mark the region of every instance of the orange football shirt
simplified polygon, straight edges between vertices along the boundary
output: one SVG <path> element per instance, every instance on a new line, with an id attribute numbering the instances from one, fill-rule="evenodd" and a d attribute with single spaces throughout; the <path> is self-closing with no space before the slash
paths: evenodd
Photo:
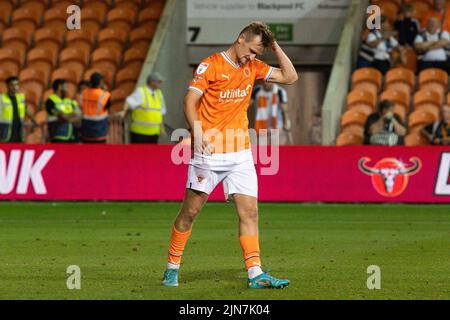
<path id="1" fill-rule="evenodd" d="M 261 79 L 268 80 L 273 72 L 273 68 L 260 60 L 256 59 L 242 66 L 237 65 L 229 58 L 225 52 L 219 52 L 203 60 L 196 70 L 193 79 L 188 88 L 202 95 L 198 107 L 198 117 L 202 124 L 202 128 L 213 144 L 215 153 L 237 152 L 250 148 L 250 141 L 248 131 L 248 122 L 247 111 L 251 98 L 254 82 Z"/>

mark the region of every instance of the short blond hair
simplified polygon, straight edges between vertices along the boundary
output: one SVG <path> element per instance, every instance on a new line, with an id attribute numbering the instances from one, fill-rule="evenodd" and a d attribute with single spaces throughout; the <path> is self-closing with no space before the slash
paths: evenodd
<path id="1" fill-rule="evenodd" d="M 243 35 L 248 39 L 253 39 L 253 37 L 257 36 L 261 36 L 263 48 L 267 48 L 271 47 L 275 40 L 274 34 L 272 32 L 267 25 L 263 22 L 259 21 L 254 21 L 256 22 L 253 22 L 247 26 L 240 32 L 239 36 Z"/>

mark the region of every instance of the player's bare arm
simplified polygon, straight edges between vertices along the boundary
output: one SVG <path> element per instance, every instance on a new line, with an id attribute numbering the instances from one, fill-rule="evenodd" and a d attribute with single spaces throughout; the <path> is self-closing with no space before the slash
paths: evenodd
<path id="1" fill-rule="evenodd" d="M 272 44 L 272 49 L 276 57 L 279 64 L 280 68 L 274 68 L 272 73 L 268 80 L 270 82 L 274 82 L 282 84 L 293 84 L 298 80 L 298 76 L 296 71 L 291 61 L 276 41 Z"/>
<path id="2" fill-rule="evenodd" d="M 201 95 L 195 91 L 189 90 L 185 97 L 184 102 L 184 111 L 185 117 L 189 127 L 191 130 L 192 140 L 194 144 L 194 151 L 200 153 L 207 155 L 211 155 L 213 151 L 213 148 L 209 141 L 204 137 L 201 126 L 199 125 L 194 125 L 199 122 L 197 111 L 197 107 L 199 102 L 201 98 Z"/>

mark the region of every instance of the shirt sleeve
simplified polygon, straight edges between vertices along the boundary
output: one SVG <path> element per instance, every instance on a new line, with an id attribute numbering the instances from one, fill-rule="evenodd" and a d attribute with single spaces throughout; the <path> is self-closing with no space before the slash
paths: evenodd
<path id="1" fill-rule="evenodd" d="M 395 37 L 391 37 L 390 39 L 391 43 L 391 46 L 394 48 L 398 46 L 399 44 L 397 40 L 396 41 Z"/>
<path id="2" fill-rule="evenodd" d="M 369 43 L 374 41 L 378 39 L 377 38 L 376 35 L 372 32 L 370 32 L 367 37 L 367 42 Z"/>
<path id="3" fill-rule="evenodd" d="M 417 35 L 414 41 L 414 43 L 423 43 L 424 41 L 422 36 L 421 35 Z"/>
<path id="4" fill-rule="evenodd" d="M 127 97 L 126 101 L 128 105 L 129 105 L 131 109 L 134 109 L 138 107 L 143 104 L 143 98 L 139 89 L 136 89 L 131 95 Z"/>
<path id="5" fill-rule="evenodd" d="M 162 96 L 162 100 L 161 111 L 163 116 L 166 115 L 167 111 L 165 99 L 163 95 Z"/>
<path id="6" fill-rule="evenodd" d="M 209 59 L 206 59 L 200 63 L 196 70 L 195 70 L 193 79 L 191 81 L 188 89 L 196 92 L 202 96 L 209 86 L 209 82 L 213 80 L 214 74 L 214 68 Z"/>
<path id="7" fill-rule="evenodd" d="M 254 62 L 254 68 L 256 68 L 256 80 L 261 80 L 268 81 L 268 80 L 272 74 L 274 68 L 268 65 L 264 62 L 260 60 L 256 59 Z"/>
<path id="8" fill-rule="evenodd" d="M 445 30 L 442 34 L 442 39 L 449 40 L 450 40 L 450 36 L 448 32 L 446 31 Z"/>

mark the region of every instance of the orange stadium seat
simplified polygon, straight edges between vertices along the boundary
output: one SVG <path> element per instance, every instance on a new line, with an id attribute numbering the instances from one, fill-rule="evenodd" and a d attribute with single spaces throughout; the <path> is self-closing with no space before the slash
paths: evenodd
<path id="1" fill-rule="evenodd" d="M 69 69 L 75 72 L 77 80 L 77 82 L 81 80 L 85 70 L 89 58 L 88 53 L 83 51 L 82 49 L 78 49 L 75 47 L 69 47 L 60 52 L 60 62 L 59 67 L 62 68 Z"/>
<path id="2" fill-rule="evenodd" d="M 9 25 L 11 21 L 11 17 L 13 9 L 13 5 L 12 2 L 8 1 L 0 1 L 0 20 L 4 25 L 5 27 Z"/>
<path id="3" fill-rule="evenodd" d="M 115 0 L 115 8 L 129 8 L 137 12 L 140 9 L 141 5 L 141 1 L 139 0 Z"/>
<path id="4" fill-rule="evenodd" d="M 84 51 L 85 52 L 90 53 L 93 46 L 94 46 L 96 39 L 95 33 L 92 32 L 88 30 L 73 30 L 67 33 L 66 41 L 67 47 L 75 47 Z"/>
<path id="5" fill-rule="evenodd" d="M 16 49 L 12 48 L 0 48 L 0 68 L 3 69 L 7 70 L 10 74 L 15 76 L 18 75 L 21 65 L 22 65 L 21 60 L 22 60 L 19 55 L 19 53 Z"/>
<path id="6" fill-rule="evenodd" d="M 91 75 L 95 72 L 99 72 L 100 73 L 105 77 L 105 81 L 109 89 L 110 87 L 111 89 L 114 79 L 114 73 L 110 70 L 105 68 L 99 67 L 93 67 L 95 68 L 91 68 L 85 71 L 83 78 L 85 80 L 89 80 Z"/>
<path id="7" fill-rule="evenodd" d="M 111 111 L 115 112 L 119 112 L 123 110 L 123 106 L 126 98 L 131 92 L 127 89 L 129 88 L 122 87 L 118 87 L 118 88 L 112 91 L 111 94 Z"/>
<path id="8" fill-rule="evenodd" d="M 368 91 L 360 90 L 353 90 L 348 94 L 347 99 L 347 109 L 356 110 L 364 113 L 368 115 L 372 113 L 375 109 L 376 103 L 376 98 L 373 94 Z"/>
<path id="9" fill-rule="evenodd" d="M 61 30 L 65 28 L 66 28 L 67 15 L 66 11 L 66 7 L 54 7 L 47 10 L 46 11 L 44 15 L 44 27 L 56 29 L 54 30 Z"/>
<path id="10" fill-rule="evenodd" d="M 408 106 L 410 101 L 409 97 L 414 90 L 415 82 L 415 77 L 414 73 L 410 70 L 402 67 L 398 67 L 390 70 L 386 73 L 385 78 L 385 90 L 394 90 L 403 91 L 408 97 Z"/>
<path id="11" fill-rule="evenodd" d="M 109 27 L 104 29 L 99 33 L 98 40 L 98 46 L 101 47 L 109 47 L 114 48 L 120 51 L 122 51 L 125 46 L 127 42 L 127 32 L 121 29 L 113 28 L 109 28 Z"/>
<path id="12" fill-rule="evenodd" d="M 121 61 L 121 54 L 119 50 L 111 48 L 97 48 L 92 54 L 92 67 L 104 67 L 104 68 L 116 71 Z"/>
<path id="13" fill-rule="evenodd" d="M 138 78 L 140 74 L 141 68 L 130 68 L 126 67 L 128 68 L 124 68 L 117 72 L 115 86 L 120 86 L 126 83 L 132 83 L 134 84 Z"/>
<path id="14" fill-rule="evenodd" d="M 52 74 L 51 79 L 52 82 L 57 79 L 62 79 L 66 81 L 66 85 L 68 96 L 68 97 L 72 98 L 75 97 L 76 91 L 77 93 L 77 88 L 78 82 L 76 73 L 72 70 L 68 69 L 61 68 L 54 70 Z"/>
<path id="15" fill-rule="evenodd" d="M 420 21 L 425 13 L 430 10 L 432 9 L 433 5 L 429 2 L 425 0 L 410 0 L 405 2 L 408 3 L 414 8 L 413 17 L 419 20 Z"/>
<path id="16" fill-rule="evenodd" d="M 73 5 L 76 5 L 80 6 L 82 0 L 51 0 L 52 9 L 53 8 L 63 8 L 65 11 L 69 6 Z M 87 1 L 85 1 L 85 3 L 89 2 L 89 0 Z"/>
<path id="17" fill-rule="evenodd" d="M 10 70 L 1 67 L 1 61 L 0 63 L 0 83 L 2 83 L 6 81 L 6 79 L 14 75 L 13 74 Z M 0 92 L 2 92 L 1 90 Z"/>
<path id="18" fill-rule="evenodd" d="M 107 27 L 110 28 L 125 30 L 126 32 L 130 32 L 135 23 L 137 12 L 129 8 L 124 8 L 120 7 L 112 10 L 108 12 L 107 19 Z"/>
<path id="19" fill-rule="evenodd" d="M 131 48 L 125 52 L 124 55 L 124 63 L 123 67 L 126 68 L 141 68 L 142 64 L 145 60 L 147 55 L 147 52 L 141 49 L 137 48 Z"/>
<path id="20" fill-rule="evenodd" d="M 385 100 L 390 100 L 394 102 L 395 103 L 394 112 L 401 118 L 403 122 L 406 120 L 406 116 L 409 111 L 409 98 L 406 94 L 405 92 L 397 90 L 385 90 L 380 96 L 380 101 Z"/>
<path id="21" fill-rule="evenodd" d="M 137 48 L 147 52 L 151 41 L 153 38 L 154 34 L 156 30 L 156 22 L 154 28 L 142 27 L 137 28 L 130 32 L 130 47 L 135 48 Z"/>
<path id="22" fill-rule="evenodd" d="M 441 98 L 441 103 L 445 102 L 445 95 L 447 94 L 448 82 L 448 76 L 446 72 L 440 69 L 433 68 L 427 69 L 422 71 L 419 75 L 419 89 L 431 90 L 435 91 L 439 93 Z"/>
<path id="23" fill-rule="evenodd" d="M 446 102 L 449 106 L 450 104 L 450 93 L 447 94 Z"/>
<path id="24" fill-rule="evenodd" d="M 27 104 L 28 109 L 34 113 L 36 112 L 40 103 L 40 97 L 37 97 L 34 91 L 31 90 L 26 87 L 27 86 L 23 87 L 21 85 L 20 92 L 21 92 L 25 95 L 25 99 Z"/>
<path id="25" fill-rule="evenodd" d="M 347 126 L 356 124 L 362 126 L 364 126 L 368 116 L 364 113 L 356 110 L 350 110 L 352 109 L 348 110 L 342 115 L 341 120 L 341 127 L 342 129 Z"/>
<path id="26" fill-rule="evenodd" d="M 84 8 L 90 8 L 100 13 L 102 17 L 103 16 L 106 16 L 109 9 L 110 5 L 109 1 L 99 0 L 91 0 L 85 2 Z"/>
<path id="27" fill-rule="evenodd" d="M 409 129 L 411 132 L 413 130 L 418 131 L 425 126 L 430 124 L 436 121 L 438 118 L 437 116 L 425 110 L 420 109 L 413 112 L 409 115 L 409 119 L 408 123 Z"/>
<path id="28" fill-rule="evenodd" d="M 386 1 L 377 1 L 375 4 L 379 6 L 381 10 L 381 14 L 387 17 L 392 25 L 395 21 L 397 17 L 400 8 L 399 7 L 397 2 L 393 1 L 388 1 L 384 0 Z"/>
<path id="29" fill-rule="evenodd" d="M 20 4 L 21 6 L 21 8 L 30 8 L 32 11 L 37 12 L 38 16 L 42 16 L 44 12 L 47 7 L 48 3 L 46 0 L 21 0 Z M 41 22 L 40 20 L 39 23 Z"/>
<path id="30" fill-rule="evenodd" d="M 362 69 L 355 70 L 352 75 L 352 90 L 358 89 L 359 90 L 363 90 L 371 92 L 376 97 L 381 86 L 382 76 L 381 72 L 376 69 L 372 68 L 360 68 Z"/>
<path id="31" fill-rule="evenodd" d="M 54 54 L 57 54 L 63 42 L 63 36 L 60 30 L 57 30 L 47 27 L 36 30 L 34 38 L 35 40 L 35 46 L 38 47 L 46 48 Z"/>
<path id="32" fill-rule="evenodd" d="M 42 16 L 31 8 L 23 7 L 19 7 L 13 11 L 12 20 L 12 26 L 18 28 L 22 29 L 27 32 L 28 36 L 31 36 L 32 34 L 41 23 Z"/>
<path id="33" fill-rule="evenodd" d="M 343 128 L 342 127 L 341 133 L 350 133 L 359 136 L 363 138 L 364 136 L 364 127 L 358 124 L 351 124 L 353 125 L 348 125 Z"/>
<path id="34" fill-rule="evenodd" d="M 415 93 L 414 98 L 414 110 L 425 110 L 429 113 L 433 114 L 433 115 L 438 118 L 441 101 L 440 95 L 436 92 L 431 90 L 427 90 L 423 89 Z"/>
<path id="35" fill-rule="evenodd" d="M 336 141 L 336 145 L 339 146 L 361 145 L 363 144 L 363 139 L 361 136 L 353 134 L 354 133 L 344 132 L 337 137 Z"/>
<path id="36" fill-rule="evenodd" d="M 82 20 L 83 29 L 88 30 L 89 30 L 94 33 L 96 33 L 100 30 L 104 23 L 105 17 L 100 15 L 102 14 L 101 13 L 91 8 L 87 7 L 81 10 L 81 22 Z"/>
<path id="37" fill-rule="evenodd" d="M 18 51 L 18 57 L 20 57 L 21 64 L 23 64 L 25 56 L 26 51 L 29 46 L 31 42 L 31 38 L 29 34 L 25 31 L 21 29 L 12 27 L 5 30 L 2 35 L 2 39 L 3 47 L 6 47 L 14 49 Z"/>
<path id="38" fill-rule="evenodd" d="M 41 87 L 41 91 L 42 93 L 47 86 L 47 84 L 44 80 L 44 77 L 42 72 L 39 70 L 32 68 L 26 68 L 21 71 L 19 76 L 21 87 L 25 86 L 27 83 L 31 83 L 42 86 Z"/>
<path id="39" fill-rule="evenodd" d="M 43 74 L 43 81 L 47 84 L 49 80 L 51 72 L 55 64 L 55 59 L 49 50 L 45 48 L 41 48 L 37 47 L 29 51 L 27 57 L 28 64 L 27 65 L 28 68 L 32 68 L 40 70 Z"/>
<path id="40" fill-rule="evenodd" d="M 405 57 L 406 61 L 405 62 L 402 66 L 412 71 L 412 72 L 416 73 L 417 69 L 417 54 L 414 48 L 408 47 L 404 47 Z"/>
<path id="41" fill-rule="evenodd" d="M 156 2 L 148 2 L 148 4 L 146 4 L 145 9 L 139 12 L 138 21 L 139 26 L 147 25 L 150 22 L 155 22 L 159 20 L 161 16 L 164 7 L 164 3 L 155 1 Z"/>
<path id="42" fill-rule="evenodd" d="M 405 146 L 424 146 L 429 145 L 429 142 L 427 138 L 419 131 L 412 131 L 405 136 Z"/>

